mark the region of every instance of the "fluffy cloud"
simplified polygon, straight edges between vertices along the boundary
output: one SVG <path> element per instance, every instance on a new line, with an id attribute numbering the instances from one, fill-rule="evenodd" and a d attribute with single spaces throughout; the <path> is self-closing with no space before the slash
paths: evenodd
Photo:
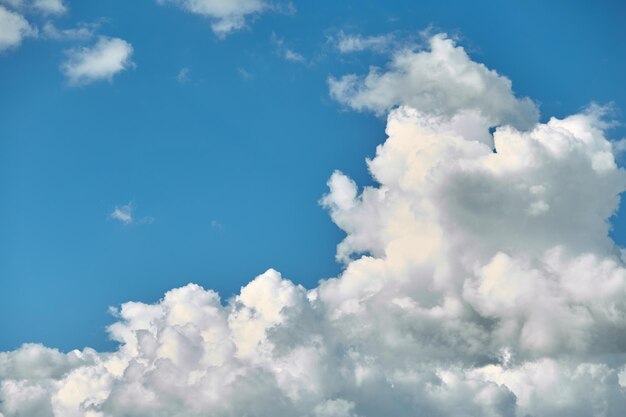
<path id="1" fill-rule="evenodd" d="M 212 29 L 217 35 L 222 37 L 233 31 L 238 30 L 244 27 L 246 23 L 246 17 L 252 15 L 260 13 L 268 9 L 270 6 L 268 2 L 264 0 L 157 0 L 160 4 L 169 3 L 174 4 L 190 12 L 204 16 L 210 19 Z"/>
<path id="2" fill-rule="evenodd" d="M 67 78 L 70 85 L 82 85 L 102 80 L 112 81 L 114 75 L 132 66 L 131 58 L 133 51 L 132 45 L 124 40 L 117 38 L 99 37 L 97 43 L 90 47 L 84 47 L 72 49 L 67 52 L 68 58 L 61 66 L 61 70 Z"/>
<path id="3" fill-rule="evenodd" d="M 31 36 L 35 36 L 37 34 L 36 29 L 33 28 L 24 17 L 17 13 L 9 11 L 4 7 L 0 5 L 0 52 L 19 46 L 24 38 Z"/>
<path id="4" fill-rule="evenodd" d="M 117 320 L 107 331 L 120 345 L 114 352 L 76 351 L 65 354 L 37 345 L 26 345 L 16 351 L 0 354 L 0 413 L 5 417 L 22 415 L 75 417 L 164 416 L 180 417 L 245 415 L 252 416 L 344 417 L 411 416 L 622 416 L 626 403 L 626 268 L 614 243 L 608 238 L 609 221 L 626 186 L 626 173 L 615 164 L 613 144 L 606 138 L 602 110 L 596 106 L 576 115 L 520 128 L 503 124 L 493 134 L 497 154 L 471 130 L 461 131 L 454 117 L 465 108 L 430 112 L 401 105 L 387 116 L 387 139 L 367 163 L 378 185 L 362 188 L 338 171 L 329 180 L 329 192 L 321 201 L 346 236 L 336 253 L 346 266 L 342 274 L 307 290 L 271 269 L 255 278 L 230 300 L 222 301 L 217 293 L 192 284 L 169 291 L 157 304 L 125 303 L 115 312 Z"/>
<path id="5" fill-rule="evenodd" d="M 510 80 L 489 69 L 482 64 L 472 61 L 462 47 L 456 46 L 454 41 L 441 34 L 430 38 L 428 50 L 415 50 L 404 48 L 396 52 L 386 70 L 373 67 L 365 77 L 351 74 L 338 78 L 330 77 L 328 81 L 331 96 L 341 103 L 359 111 L 371 111 L 382 116 L 392 108 L 405 105 L 427 113 L 453 118 L 455 126 L 460 133 L 486 136 L 486 127 L 508 124 L 520 129 L 529 129 L 538 119 L 538 111 L 535 104 L 528 98 L 518 99 L 513 93 Z M 366 39 L 348 39 L 343 47 L 353 50 L 366 46 Z M 375 40 L 369 39 L 370 45 Z"/>
<path id="6" fill-rule="evenodd" d="M 47 15 L 63 15 L 67 10 L 67 8 L 62 0 L 0 0 L 3 2 L 17 9 L 28 11 L 32 10 Z"/>

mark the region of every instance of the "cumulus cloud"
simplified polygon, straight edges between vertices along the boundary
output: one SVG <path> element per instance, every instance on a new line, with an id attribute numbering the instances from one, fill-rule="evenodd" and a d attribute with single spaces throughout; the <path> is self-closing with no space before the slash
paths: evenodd
<path id="1" fill-rule="evenodd" d="M 509 124 L 520 129 L 530 129 L 538 119 L 538 108 L 529 98 L 517 99 L 513 93 L 510 80 L 489 69 L 482 64 L 472 61 L 463 48 L 443 34 L 430 37 L 428 50 L 417 50 L 403 48 L 395 52 L 391 61 L 385 69 L 373 67 L 366 76 L 351 74 L 338 78 L 330 77 L 328 81 L 331 97 L 343 104 L 358 111 L 370 111 L 380 115 L 386 114 L 390 109 L 403 105 L 410 106 L 423 112 L 455 119 L 456 128 L 462 132 L 473 131 L 475 135 L 485 135 L 485 127 Z M 363 46 L 363 42 L 348 41 L 345 46 L 352 48 Z"/>
<path id="2" fill-rule="evenodd" d="M 94 46 L 77 48 L 66 51 L 68 58 L 61 66 L 61 70 L 67 78 L 70 85 L 83 85 L 102 80 L 112 81 L 113 77 L 118 73 L 133 66 L 131 59 L 133 51 L 132 45 L 123 39 L 115 38 L 110 38 L 101 36 Z"/>
<path id="3" fill-rule="evenodd" d="M 329 191 L 322 201 L 336 224 L 347 233 L 336 252 L 346 269 L 336 278 L 321 281 L 315 289 L 305 289 L 270 269 L 253 280 L 231 299 L 222 301 L 217 293 L 192 284 L 168 291 L 158 303 L 127 302 L 114 312 L 118 320 L 107 329 L 119 346 L 114 352 L 76 351 L 67 354 L 33 344 L 0 355 L 0 411 L 3 415 L 107 417 L 134 416 L 294 416 L 327 417 L 436 416 L 582 417 L 593 416 L 620 417 L 626 405 L 626 269 L 619 250 L 608 236 L 609 220 L 619 205 L 619 197 L 626 187 L 626 172 L 617 166 L 600 107 L 593 107 L 578 114 L 521 129 L 505 124 L 493 133 L 497 154 L 471 130 L 459 130 L 453 115 L 465 109 L 455 106 L 439 113 L 403 106 L 389 112 L 385 139 L 367 165 L 377 185 L 360 189 L 352 179 L 337 171 L 328 179 Z"/>
<path id="4" fill-rule="evenodd" d="M 67 8 L 62 0 L 3 0 L 1 1 L 17 9 L 28 11 L 33 11 L 47 15 L 61 15 L 67 12 Z"/>
<path id="5" fill-rule="evenodd" d="M 223 37 L 232 32 L 243 28 L 246 24 L 246 18 L 263 12 L 271 7 L 267 1 L 263 0 L 157 0 L 159 4 L 171 3 L 189 12 L 201 15 L 210 19 L 212 29 L 216 35 Z"/>
<path id="6" fill-rule="evenodd" d="M 0 53 L 6 50 L 18 47 L 22 42 L 24 38 L 38 35 L 36 29 L 32 27 L 24 17 L 17 13 L 8 10 L 4 7 L 0 5 Z"/>

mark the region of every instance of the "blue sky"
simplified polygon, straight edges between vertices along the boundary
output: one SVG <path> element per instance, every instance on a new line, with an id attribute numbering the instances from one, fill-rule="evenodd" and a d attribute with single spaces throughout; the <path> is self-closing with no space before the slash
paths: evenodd
<path id="1" fill-rule="evenodd" d="M 384 66 L 390 56 L 380 52 L 340 53 L 335 45 L 339 34 L 374 36 L 390 34 L 401 43 L 419 39 L 420 31 L 444 32 L 456 36 L 471 58 L 510 78 L 517 96 L 528 96 L 539 103 L 543 121 L 577 112 L 592 102 L 613 103 L 615 121 L 626 121 L 626 55 L 624 51 L 626 6 L 620 1 L 429 2 L 339 1 L 299 2 L 247 18 L 247 27 L 220 36 L 214 32 L 208 19 L 170 4 L 161 5 L 154 1 L 113 0 L 105 2 L 66 2 L 67 12 L 59 16 L 19 10 L 40 33 L 0 53 L 0 350 L 15 349 L 24 342 L 39 342 L 65 350 L 90 346 L 103 351 L 116 345 L 107 339 L 105 326 L 113 320 L 107 308 L 131 300 L 155 302 L 169 289 L 192 281 L 220 292 L 224 299 L 234 294 L 253 277 L 271 267 L 310 289 L 320 279 L 336 276 L 343 267 L 335 261 L 335 247 L 344 236 L 318 202 L 327 190 L 326 182 L 336 168 L 346 173 L 362 186 L 371 183 L 364 161 L 384 139 L 385 118 L 344 108 L 329 97 L 328 77 L 367 72 L 371 65 Z M 132 45 L 132 66 L 107 80 L 74 86 L 60 69 L 70 49 L 94 45 L 98 36 L 122 39 Z M 48 20 L 61 30 L 90 24 L 95 34 L 87 40 L 52 39 L 41 30 Z M 133 221 L 130 225 L 110 217 L 115 208 L 131 204 Z M 625 214 L 613 221 L 616 242 L 626 243 Z M 626 136 L 626 130 L 619 125 L 608 132 L 613 140 Z"/>

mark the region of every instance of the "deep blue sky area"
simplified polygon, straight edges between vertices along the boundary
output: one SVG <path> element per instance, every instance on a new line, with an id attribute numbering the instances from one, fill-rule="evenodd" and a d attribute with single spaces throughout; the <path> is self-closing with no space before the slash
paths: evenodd
<path id="1" fill-rule="evenodd" d="M 626 123 L 626 4 L 622 1 L 294 1 L 296 13 L 266 12 L 248 21 L 248 28 L 219 39 L 206 18 L 152 0 L 67 1 L 69 12 L 54 21 L 59 28 L 75 27 L 79 22 L 100 22 L 97 34 L 121 38 L 132 44 L 134 67 L 108 81 L 70 87 L 59 68 L 67 49 L 76 47 L 76 42 L 29 38 L 18 48 L 0 53 L 0 350 L 14 349 L 25 342 L 39 342 L 65 350 L 90 346 L 101 350 L 113 348 L 104 329 L 113 319 L 106 310 L 129 300 L 155 302 L 169 289 L 192 282 L 217 290 L 225 299 L 238 292 L 240 287 L 270 267 L 307 288 L 342 271 L 333 256 L 342 234 L 318 203 L 333 170 L 340 169 L 362 185 L 371 184 L 364 161 L 385 138 L 383 118 L 346 110 L 328 96 L 327 77 L 366 72 L 370 65 L 384 65 L 389 56 L 370 52 L 341 55 L 328 39 L 338 33 L 372 35 L 391 33 L 407 40 L 427 28 L 457 36 L 472 58 L 510 78 L 516 93 L 539 102 L 543 120 L 575 113 L 592 102 L 614 104 L 614 120 Z M 109 217 L 115 207 L 131 203 L 136 222 L 126 225 Z M 626 213 L 615 217 L 613 236 L 619 244 L 626 245 Z M 285 60 L 281 47 L 303 55 L 304 63 Z M 623 125 L 608 132 L 614 140 L 626 137 Z M 186 83 L 176 80 L 182 68 L 188 69 Z M 45 18 L 33 16 L 33 24 L 43 25 Z"/>

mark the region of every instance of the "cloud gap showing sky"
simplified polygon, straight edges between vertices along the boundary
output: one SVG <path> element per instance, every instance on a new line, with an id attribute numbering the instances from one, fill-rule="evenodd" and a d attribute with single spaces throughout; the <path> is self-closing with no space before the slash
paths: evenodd
<path id="1" fill-rule="evenodd" d="M 609 218 L 617 211 L 626 183 L 626 172 L 615 163 L 616 145 L 607 139 L 606 108 L 595 105 L 570 116 L 539 123 L 538 107 L 531 99 L 516 97 L 509 79 L 470 59 L 463 48 L 442 33 L 430 38 L 428 49 L 395 51 L 387 68 L 373 68 L 366 76 L 352 74 L 329 78 L 330 95 L 347 107 L 386 116 L 386 139 L 366 163 L 376 185 L 360 188 L 351 178 L 336 170 L 320 203 L 346 236 L 337 246 L 337 257 L 346 267 L 337 278 L 321 280 L 316 288 L 306 289 L 270 269 L 253 279 L 234 297 L 225 301 L 215 292 L 192 283 L 169 291 L 156 303 L 127 302 L 112 311 L 116 319 L 107 332 L 120 346 L 110 353 L 87 348 L 66 353 L 38 344 L 26 344 L 17 350 L 0 353 L 0 416 L 114 417 L 129 416 L 299 416 L 322 417 L 428 416 L 621 416 L 626 405 L 626 268 L 619 249 L 609 237 Z M 132 205 L 116 207 L 111 216 L 125 223 L 132 221 Z"/>

